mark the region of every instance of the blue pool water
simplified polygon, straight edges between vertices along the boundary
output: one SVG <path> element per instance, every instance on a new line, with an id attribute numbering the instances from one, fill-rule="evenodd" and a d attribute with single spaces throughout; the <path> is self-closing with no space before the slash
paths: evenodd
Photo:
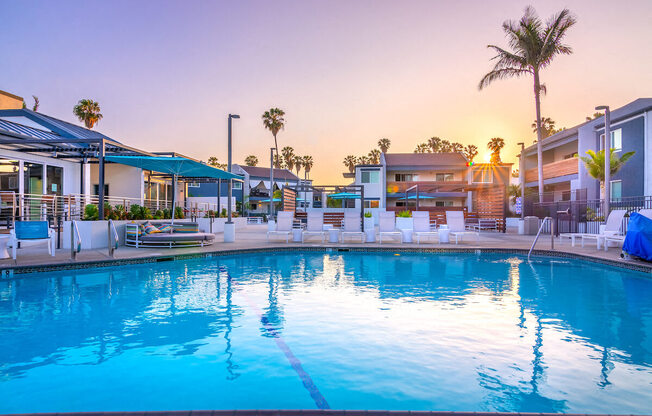
<path id="1" fill-rule="evenodd" d="M 0 413 L 25 412 L 283 408 L 306 408 L 547 412 L 648 413 L 652 410 L 652 280 L 639 273 L 586 262 L 544 258 L 530 264 L 511 255 L 279 252 L 29 275 L 0 283 Z"/>

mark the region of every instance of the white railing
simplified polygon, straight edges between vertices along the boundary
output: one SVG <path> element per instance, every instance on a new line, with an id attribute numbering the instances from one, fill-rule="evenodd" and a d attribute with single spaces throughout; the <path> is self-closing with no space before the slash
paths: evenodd
<path id="1" fill-rule="evenodd" d="M 554 250 L 554 222 L 552 221 L 552 217 L 545 217 L 542 222 L 539 228 L 535 238 L 528 253 L 528 262 L 530 259 L 531 254 L 546 223 L 547 221 L 550 225 L 551 243 L 551 250 Z"/>

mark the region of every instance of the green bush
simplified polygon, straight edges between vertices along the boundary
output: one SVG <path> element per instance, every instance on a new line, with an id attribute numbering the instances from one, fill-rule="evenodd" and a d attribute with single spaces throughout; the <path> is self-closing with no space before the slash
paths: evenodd
<path id="1" fill-rule="evenodd" d="M 185 217 L 182 207 L 176 207 L 174 212 L 175 214 L 175 219 L 184 219 Z"/>
<path id="2" fill-rule="evenodd" d="M 402 211 L 398 212 L 397 217 L 402 218 L 411 218 L 411 211 L 407 210 Z"/>
<path id="3" fill-rule="evenodd" d="M 96 205 L 90 204 L 89 204 L 85 206 L 84 211 L 84 220 L 89 220 L 91 221 L 98 220 L 99 216 L 99 211 Z"/>
<path id="4" fill-rule="evenodd" d="M 227 217 L 227 210 L 226 208 L 222 208 L 222 210 L 220 214 L 220 217 L 224 218 Z"/>
<path id="5" fill-rule="evenodd" d="M 364 217 L 367 218 L 372 218 L 372 213 L 370 211 L 366 211 L 364 214 Z"/>

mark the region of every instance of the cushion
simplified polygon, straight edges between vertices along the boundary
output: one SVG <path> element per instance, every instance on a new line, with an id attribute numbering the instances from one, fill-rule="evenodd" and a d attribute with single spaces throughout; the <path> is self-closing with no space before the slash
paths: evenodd
<path id="1" fill-rule="evenodd" d="M 172 228 L 171 225 L 167 224 L 163 224 L 163 225 L 158 226 L 158 230 L 162 233 L 170 233 L 172 232 Z"/>
<path id="2" fill-rule="evenodd" d="M 136 235 L 140 237 L 144 235 L 144 228 L 142 224 L 137 225 L 137 231 L 132 227 L 127 227 L 127 233 L 126 233 L 128 237 L 135 237 Z"/>
<path id="3" fill-rule="evenodd" d="M 145 235 L 142 239 L 143 242 L 166 242 L 170 241 L 175 242 L 183 242 L 206 241 L 211 241 L 215 239 L 215 235 L 208 233 L 181 233 L 167 234 L 160 233 L 156 234 Z"/>
<path id="4" fill-rule="evenodd" d="M 145 223 L 144 226 L 145 235 L 147 235 L 161 232 L 157 227 L 148 222 L 149 223 Z"/>
<path id="5" fill-rule="evenodd" d="M 199 231 L 198 224 L 196 223 L 178 223 L 180 224 L 175 224 L 172 226 L 174 234 L 175 233 L 198 233 Z"/>

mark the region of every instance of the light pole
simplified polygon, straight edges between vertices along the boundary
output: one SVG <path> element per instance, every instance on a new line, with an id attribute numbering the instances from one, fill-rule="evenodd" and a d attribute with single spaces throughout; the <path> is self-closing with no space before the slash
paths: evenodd
<path id="1" fill-rule="evenodd" d="M 232 219 L 232 179 L 229 178 L 228 183 L 227 220 L 224 231 L 224 242 L 234 242 L 235 236 L 235 228 Z M 228 158 L 227 171 L 231 174 L 232 166 L 232 119 L 238 119 L 241 117 L 236 114 L 228 114 Z M 218 196 L 219 194 L 219 188 L 218 190 Z"/>
<path id="2" fill-rule="evenodd" d="M 610 122 L 610 106 L 603 105 L 595 107 L 596 111 L 604 110 L 605 131 L 604 136 L 604 149 L 605 161 L 604 184 L 605 188 L 604 213 L 603 215 L 605 219 L 609 216 L 610 209 L 611 187 L 610 183 L 611 179 L 610 164 L 611 158 L 611 145 Z"/>
<path id="3" fill-rule="evenodd" d="M 273 146 L 270 150 L 270 185 L 269 196 L 270 200 L 269 217 L 268 222 L 273 220 L 274 210 L 274 204 L 273 200 L 274 186 L 273 182 L 274 180 L 274 153 L 275 149 Z"/>
<path id="4" fill-rule="evenodd" d="M 519 156 L 519 179 L 521 186 L 521 221 L 524 221 L 525 193 L 524 164 L 524 160 L 525 156 L 524 153 L 525 145 L 522 141 L 516 144 L 521 146 L 521 152 Z"/>

